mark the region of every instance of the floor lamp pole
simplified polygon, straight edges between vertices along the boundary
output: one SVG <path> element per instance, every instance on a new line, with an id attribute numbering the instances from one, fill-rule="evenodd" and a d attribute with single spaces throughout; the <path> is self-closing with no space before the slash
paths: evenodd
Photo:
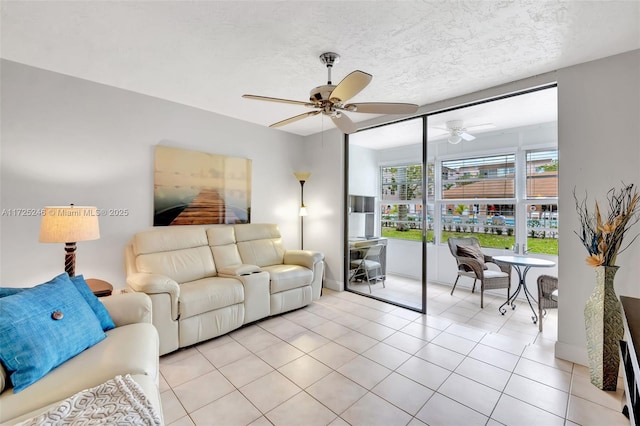
<path id="1" fill-rule="evenodd" d="M 306 214 L 306 208 L 304 204 L 304 186 L 305 180 L 300 180 L 301 190 L 301 198 L 300 219 L 300 224 L 301 228 L 300 232 L 301 238 L 301 248 L 303 251 L 304 247 L 304 217 Z"/>
<path id="2" fill-rule="evenodd" d="M 309 177 L 311 173 L 309 172 L 294 172 L 294 174 L 300 183 L 301 189 L 301 206 L 299 211 L 300 221 L 300 228 L 301 244 L 300 248 L 304 250 L 304 218 L 307 214 L 306 207 L 304 203 L 304 185 L 306 181 Z"/>

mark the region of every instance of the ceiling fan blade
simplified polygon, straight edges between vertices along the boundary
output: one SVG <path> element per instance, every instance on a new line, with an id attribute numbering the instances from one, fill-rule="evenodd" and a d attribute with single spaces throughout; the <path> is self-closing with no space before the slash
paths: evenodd
<path id="1" fill-rule="evenodd" d="M 355 112 L 363 113 L 382 114 L 409 114 L 414 113 L 418 110 L 418 105 L 405 103 L 358 103 L 354 104 L 345 105 L 345 109 L 351 111 L 350 107 L 354 106 L 356 107 Z"/>
<path id="2" fill-rule="evenodd" d="M 476 137 L 465 132 L 463 132 L 458 135 L 463 139 L 467 141 L 471 141 L 475 139 L 476 139 Z"/>
<path id="3" fill-rule="evenodd" d="M 337 99 L 342 102 L 345 102 L 357 94 L 369 84 L 372 78 L 372 75 L 358 70 L 352 72 L 343 79 L 333 90 L 330 95 L 330 99 Z"/>
<path id="4" fill-rule="evenodd" d="M 340 117 L 331 117 L 334 123 L 343 133 L 348 134 L 354 133 L 357 131 L 357 127 L 350 118 L 345 115 L 347 114 L 340 114 Z"/>
<path id="5" fill-rule="evenodd" d="M 322 111 L 310 111 L 312 112 L 308 112 L 298 115 L 289 118 L 270 125 L 269 127 L 279 127 L 298 121 L 308 117 L 316 115 L 320 113 Z"/>
<path id="6" fill-rule="evenodd" d="M 308 102 L 292 100 L 277 98 L 261 96 L 255 95 L 245 94 L 241 97 L 248 99 L 267 101 L 274 102 L 293 104 L 313 107 L 314 105 Z"/>

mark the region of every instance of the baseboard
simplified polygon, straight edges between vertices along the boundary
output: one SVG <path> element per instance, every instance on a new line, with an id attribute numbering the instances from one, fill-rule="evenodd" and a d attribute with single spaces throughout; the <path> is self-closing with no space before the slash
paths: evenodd
<path id="1" fill-rule="evenodd" d="M 331 280 L 325 279 L 323 285 L 324 288 L 327 288 L 336 291 L 343 291 L 344 289 L 343 283 L 335 280 Z"/>
<path id="2" fill-rule="evenodd" d="M 588 356 L 586 347 L 570 345 L 559 341 L 555 342 L 555 357 L 588 367 Z"/>

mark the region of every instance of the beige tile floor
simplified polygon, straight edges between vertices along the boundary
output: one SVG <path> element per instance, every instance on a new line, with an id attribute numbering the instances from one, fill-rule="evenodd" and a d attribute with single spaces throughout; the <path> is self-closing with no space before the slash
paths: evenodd
<path id="1" fill-rule="evenodd" d="M 587 368 L 554 358 L 553 351 L 556 330 L 554 317 L 545 318 L 545 333 L 538 334 L 523 305 L 503 316 L 497 313 L 498 297 L 480 311 L 478 295 L 463 289 L 450 296 L 445 288 L 434 287 L 429 300 L 438 314 L 425 315 L 350 293 L 325 290 L 321 299 L 304 308 L 246 326 L 229 334 L 160 358 L 160 383 L 165 422 L 169 425 L 398 425 L 625 425 L 629 422 L 621 413 L 622 381 L 617 392 L 601 392 L 589 383 Z"/>

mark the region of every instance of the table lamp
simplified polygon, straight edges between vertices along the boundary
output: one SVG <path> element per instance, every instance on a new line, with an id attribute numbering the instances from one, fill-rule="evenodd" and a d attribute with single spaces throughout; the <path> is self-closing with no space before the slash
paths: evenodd
<path id="1" fill-rule="evenodd" d="M 65 270 L 71 277 L 75 276 L 75 260 L 76 242 L 81 241 L 95 240 L 100 238 L 99 230 L 98 213 L 96 207 L 82 206 L 75 206 L 72 204 L 69 206 L 49 206 L 44 208 L 44 213 L 42 217 L 39 239 L 40 242 L 49 243 L 65 243 Z"/>

